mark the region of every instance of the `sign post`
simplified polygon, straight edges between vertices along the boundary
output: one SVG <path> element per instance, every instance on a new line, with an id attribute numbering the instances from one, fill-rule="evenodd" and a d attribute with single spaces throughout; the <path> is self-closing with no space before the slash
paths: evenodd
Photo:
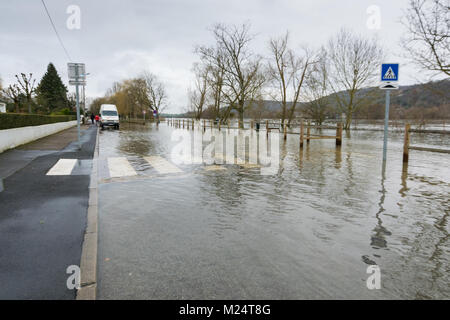
<path id="1" fill-rule="evenodd" d="M 387 158 L 387 152 L 388 132 L 389 118 L 390 96 L 390 91 L 393 90 L 398 89 L 399 65 L 398 63 L 388 63 L 382 64 L 381 73 L 381 80 L 382 84 L 379 89 L 386 90 L 385 120 L 384 123 L 384 131 L 383 154 L 383 163 L 385 163 Z"/>
<path id="2" fill-rule="evenodd" d="M 77 124 L 77 132 L 78 144 L 78 148 L 81 149 L 81 143 L 80 122 L 80 112 L 79 89 L 79 85 L 85 85 L 86 83 L 85 79 L 86 75 L 85 70 L 85 65 L 82 63 L 68 63 L 69 85 L 76 85 L 76 102 Z"/>

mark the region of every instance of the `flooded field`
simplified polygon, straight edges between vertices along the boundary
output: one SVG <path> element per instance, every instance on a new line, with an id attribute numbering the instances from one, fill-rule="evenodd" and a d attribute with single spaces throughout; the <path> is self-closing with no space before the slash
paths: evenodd
<path id="1" fill-rule="evenodd" d="M 159 126 L 123 124 L 120 131 L 106 130 L 100 132 L 99 184 L 99 280 L 98 293 L 100 298 L 193 299 L 344 299 L 411 299 L 450 298 L 450 240 L 449 236 L 450 192 L 450 155 L 410 150 L 409 165 L 402 165 L 403 132 L 390 132 L 387 166 L 382 170 L 383 133 L 376 131 L 354 131 L 349 135 L 344 134 L 342 147 L 336 148 L 334 140 L 313 140 L 299 152 L 299 134 L 289 134 L 286 142 L 279 136 L 279 163 L 275 174 L 262 174 L 259 166 L 229 164 L 179 163 L 173 157 L 173 149 L 180 143 L 172 140 L 175 132 L 192 133 L 185 129 L 176 129 L 163 123 Z M 411 133 L 411 145 L 450 149 L 450 135 Z M 366 283 L 369 265 L 378 265 L 381 272 L 381 289 L 368 290 Z M 170 171 L 163 173 L 154 161 L 155 156 L 174 165 Z M 124 168 L 112 171 L 113 159 L 125 159 Z M 226 139 L 238 131 L 223 129 L 220 134 Z M 319 134 L 334 135 L 334 130 L 322 130 Z M 196 128 L 196 134 L 202 134 L 202 129 Z"/>

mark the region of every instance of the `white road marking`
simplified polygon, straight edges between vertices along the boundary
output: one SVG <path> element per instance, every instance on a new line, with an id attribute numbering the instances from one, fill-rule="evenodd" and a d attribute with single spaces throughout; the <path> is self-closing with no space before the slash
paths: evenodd
<path id="1" fill-rule="evenodd" d="M 180 173 L 183 171 L 182 170 L 163 158 L 159 156 L 151 156 L 143 158 L 159 173 L 164 173 L 162 174 L 171 173 Z"/>
<path id="2" fill-rule="evenodd" d="M 204 169 L 206 171 L 213 171 L 226 170 L 226 168 L 222 166 L 218 165 L 208 165 L 210 166 L 205 166 Z"/>
<path id="3" fill-rule="evenodd" d="M 115 178 L 113 177 L 132 176 L 137 175 L 136 171 L 133 168 L 125 157 L 110 157 L 106 160 L 108 160 L 108 165 L 110 176 L 110 177 Z"/>
<path id="4" fill-rule="evenodd" d="M 60 159 L 47 173 L 46 175 L 70 175 L 77 161 L 77 159 Z"/>

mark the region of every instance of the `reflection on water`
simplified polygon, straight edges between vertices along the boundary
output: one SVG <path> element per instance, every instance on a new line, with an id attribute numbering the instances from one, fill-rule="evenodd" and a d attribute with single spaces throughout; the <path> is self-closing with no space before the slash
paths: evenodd
<path id="1" fill-rule="evenodd" d="M 202 236 L 197 238 L 236 257 L 251 254 L 260 266 L 267 266 L 266 276 L 277 279 L 291 289 L 289 297 L 350 298 L 450 298 L 450 249 L 448 216 L 450 212 L 450 176 L 449 155 L 411 151 L 409 165 L 402 164 L 402 133 L 390 133 L 387 165 L 382 167 L 383 132 L 356 131 L 344 137 L 342 146 L 336 148 L 334 140 L 313 140 L 300 149 L 297 135 L 288 135 L 287 142 L 280 142 L 280 168 L 275 175 L 260 175 L 260 168 L 245 168 L 234 165 L 224 165 L 226 170 L 202 170 L 203 165 L 180 165 L 181 169 L 189 174 L 179 178 L 149 180 L 158 196 L 158 200 L 180 208 L 179 219 L 187 219 L 193 225 L 202 227 Z M 159 155 L 168 159 L 175 142 L 170 139 L 173 128 L 163 124 L 158 128 L 151 126 L 132 126 L 116 131 L 101 132 L 100 157 L 126 156 L 137 170 L 144 172 L 149 169 L 142 156 Z M 373 264 L 380 266 L 382 277 L 382 289 L 369 291 L 365 286 L 366 267 Z M 438 135 L 413 135 L 412 140 L 418 144 L 450 146 L 449 138 Z M 334 130 L 322 130 L 322 134 L 332 135 Z M 224 135 L 234 131 L 222 129 Z M 192 231 L 192 242 L 198 236 Z M 219 265 L 228 263 L 214 260 Z"/>

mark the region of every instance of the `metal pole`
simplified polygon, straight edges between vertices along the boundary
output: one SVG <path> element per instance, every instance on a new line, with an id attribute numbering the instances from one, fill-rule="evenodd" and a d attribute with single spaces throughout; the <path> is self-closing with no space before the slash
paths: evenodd
<path id="1" fill-rule="evenodd" d="M 76 101 L 77 119 L 77 127 L 78 145 L 79 149 L 81 149 L 80 129 L 80 113 L 79 96 L 79 87 L 77 83 L 76 88 Z"/>
<path id="2" fill-rule="evenodd" d="M 390 94 L 390 90 L 386 90 L 386 99 L 385 114 L 384 133 L 383 155 L 383 162 L 385 162 L 387 158 L 387 148 L 388 130 L 389 114 Z"/>
<path id="3" fill-rule="evenodd" d="M 75 69 L 76 71 L 76 103 L 77 121 L 77 130 L 78 144 L 78 148 L 81 149 L 80 128 L 80 112 L 79 93 L 79 84 L 78 86 L 79 78 L 79 73 L 78 66 L 79 68 L 78 64 Z"/>
<path id="4" fill-rule="evenodd" d="M 85 86 L 83 83 L 83 115 L 87 114 L 86 113 L 86 106 L 85 101 L 86 103 L 85 90 Z"/>

